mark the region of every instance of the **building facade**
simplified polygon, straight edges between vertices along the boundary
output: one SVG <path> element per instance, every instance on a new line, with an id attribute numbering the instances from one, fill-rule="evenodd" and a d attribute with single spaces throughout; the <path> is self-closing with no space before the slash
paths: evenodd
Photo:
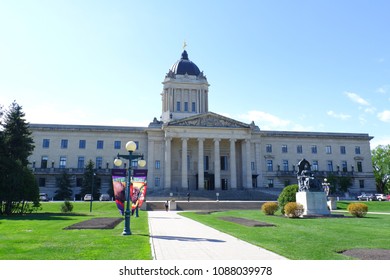
<path id="1" fill-rule="evenodd" d="M 350 193 L 372 192 L 376 190 L 371 157 L 370 144 L 372 137 L 367 134 L 271 131 L 263 131 L 253 123 L 247 124 L 209 111 L 208 101 L 209 85 L 206 77 L 196 64 L 189 60 L 187 52 L 184 50 L 180 59 L 170 68 L 163 81 L 163 89 L 161 94 L 162 108 L 160 120 L 155 119 L 146 127 L 91 126 L 77 125 L 30 124 L 36 147 L 30 160 L 41 191 L 53 196 L 56 189 L 56 180 L 65 170 L 71 177 L 74 194 L 78 194 L 86 162 L 91 160 L 95 163 L 96 171 L 102 182 L 102 192 L 106 192 L 110 187 L 112 163 L 118 153 L 125 153 L 125 145 L 130 139 L 137 143 L 137 154 L 143 154 L 147 162 L 148 174 L 148 185 L 150 190 L 204 190 L 217 191 L 259 188 L 272 188 L 281 190 L 284 186 L 296 183 L 297 164 L 303 157 L 309 161 L 316 176 L 323 179 L 331 176 L 351 178 Z"/>

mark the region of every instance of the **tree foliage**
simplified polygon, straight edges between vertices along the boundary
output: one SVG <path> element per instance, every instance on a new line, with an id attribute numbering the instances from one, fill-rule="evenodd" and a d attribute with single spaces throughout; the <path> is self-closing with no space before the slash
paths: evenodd
<path id="1" fill-rule="evenodd" d="M 29 126 L 25 119 L 25 115 L 21 106 L 14 101 L 7 111 L 3 112 L 2 107 L 0 107 L 0 214 L 4 214 L 9 215 L 15 213 L 25 213 L 33 209 L 31 208 L 39 205 L 39 189 L 33 173 L 28 167 L 28 158 L 32 153 L 34 149 L 34 145 Z M 33 202 L 32 206 L 30 202 Z"/>
<path id="2" fill-rule="evenodd" d="M 55 200 L 70 200 L 72 196 L 71 184 L 71 180 L 69 174 L 65 172 L 63 172 L 60 178 L 57 179 L 57 189 L 55 193 L 56 193 L 54 197 Z"/>
<path id="3" fill-rule="evenodd" d="M 374 174 L 376 183 L 377 191 L 380 193 L 390 193 L 390 145 L 380 145 L 373 150 L 372 151 L 372 157 Z"/>
<path id="4" fill-rule="evenodd" d="M 100 195 L 101 185 L 101 181 L 99 177 L 97 177 L 96 171 L 94 167 L 94 164 L 92 160 L 89 160 L 86 165 L 85 168 L 82 184 L 80 192 L 81 197 L 84 197 L 85 194 L 91 194 L 93 195 L 93 199 L 96 200 L 98 199 Z"/>

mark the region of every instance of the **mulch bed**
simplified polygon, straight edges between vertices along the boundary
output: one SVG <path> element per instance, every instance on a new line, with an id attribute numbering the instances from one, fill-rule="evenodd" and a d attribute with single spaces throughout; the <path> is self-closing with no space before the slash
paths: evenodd
<path id="1" fill-rule="evenodd" d="M 349 249 L 351 250 L 346 250 L 340 253 L 344 255 L 348 256 L 361 260 L 390 260 L 390 250 L 382 249 Z"/>
<path id="2" fill-rule="evenodd" d="M 274 224 L 253 220 L 246 219 L 242 218 L 232 217 L 220 217 L 219 219 L 223 220 L 240 224 L 245 226 L 252 227 L 271 227 L 275 226 Z"/>
<path id="3" fill-rule="evenodd" d="M 117 225 L 123 221 L 123 218 L 95 218 L 88 220 L 74 224 L 63 229 L 66 229 L 64 230 L 81 229 L 112 229 L 116 227 Z"/>

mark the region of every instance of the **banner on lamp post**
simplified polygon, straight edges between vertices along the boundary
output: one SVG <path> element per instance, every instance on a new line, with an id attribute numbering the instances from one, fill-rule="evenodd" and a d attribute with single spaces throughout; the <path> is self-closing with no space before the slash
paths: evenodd
<path id="1" fill-rule="evenodd" d="M 126 169 L 112 169 L 112 173 L 113 189 L 115 202 L 122 216 L 123 214 L 124 216 L 124 211 L 125 193 L 127 180 L 126 179 Z"/>
<path id="2" fill-rule="evenodd" d="M 147 169 L 136 169 L 133 171 L 133 175 L 132 182 L 130 190 L 132 203 L 132 209 L 141 208 L 146 196 L 147 184 Z"/>

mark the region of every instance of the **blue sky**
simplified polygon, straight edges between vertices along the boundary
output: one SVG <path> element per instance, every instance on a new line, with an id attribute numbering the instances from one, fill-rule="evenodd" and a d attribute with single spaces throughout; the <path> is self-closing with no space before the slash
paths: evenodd
<path id="1" fill-rule="evenodd" d="M 347 0 L 241 1 L 204 0 L 190 1 L 133 1 L 129 0 L 105 1 L 87 0 L 47 1 L 0 0 L 0 104 L 7 108 L 14 99 L 22 106 L 30 123 L 48 123 L 147 126 L 155 117 L 160 118 L 162 82 L 170 67 L 180 58 L 185 40 L 189 57 L 206 75 L 210 84 L 209 110 L 247 123 L 254 121 L 263 130 L 313 131 L 367 133 L 374 137 L 370 148 L 374 148 L 379 144 L 390 144 L 390 70 L 389 1 L 371 1 Z"/>

